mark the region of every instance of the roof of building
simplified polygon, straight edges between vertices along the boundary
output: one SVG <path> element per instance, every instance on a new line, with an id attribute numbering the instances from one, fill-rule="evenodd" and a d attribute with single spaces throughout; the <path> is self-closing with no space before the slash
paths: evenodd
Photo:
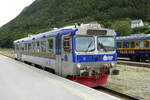
<path id="1" fill-rule="evenodd" d="M 142 22 L 142 20 L 140 19 L 138 20 L 133 20 L 132 19 L 131 24 L 138 24 Z"/>

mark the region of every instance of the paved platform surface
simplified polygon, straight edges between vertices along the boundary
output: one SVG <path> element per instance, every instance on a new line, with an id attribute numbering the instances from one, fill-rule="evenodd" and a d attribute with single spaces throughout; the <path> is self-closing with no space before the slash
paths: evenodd
<path id="1" fill-rule="evenodd" d="M 16 61 L 10 58 L 0 55 L 0 100 L 119 100 L 116 98 L 111 96 L 93 89 L 68 80 L 64 78 L 62 78 L 58 76 L 47 72 L 36 68 L 32 66 L 22 63 L 23 62 Z"/>

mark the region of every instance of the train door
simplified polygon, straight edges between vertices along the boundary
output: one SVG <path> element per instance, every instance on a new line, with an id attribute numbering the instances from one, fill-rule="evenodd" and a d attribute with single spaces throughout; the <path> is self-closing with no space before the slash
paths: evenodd
<path id="1" fill-rule="evenodd" d="M 62 71 L 64 78 L 66 76 L 71 72 L 72 68 L 71 65 L 72 67 L 72 62 L 71 64 L 72 60 L 72 51 L 71 53 L 72 49 L 72 47 L 71 43 L 72 45 L 71 40 L 71 36 L 69 35 L 66 35 L 62 36 L 62 54 L 61 52 L 62 58 L 61 57 L 62 61 Z"/>
<path id="2" fill-rule="evenodd" d="M 17 59 L 20 60 L 21 60 L 21 44 L 18 44 L 17 47 Z"/>
<path id="3" fill-rule="evenodd" d="M 56 47 L 56 60 L 55 73 L 61 76 L 62 74 L 62 68 L 61 55 L 61 36 L 57 36 L 56 39 L 56 43 L 55 41 Z"/>
<path id="4" fill-rule="evenodd" d="M 16 58 L 19 59 L 19 44 L 16 44 L 15 46 L 16 54 Z"/>

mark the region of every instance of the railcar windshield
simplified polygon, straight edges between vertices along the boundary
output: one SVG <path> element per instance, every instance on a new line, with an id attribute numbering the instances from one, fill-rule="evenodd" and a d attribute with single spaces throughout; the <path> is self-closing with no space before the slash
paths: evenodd
<path id="1" fill-rule="evenodd" d="M 114 37 L 98 37 L 97 41 L 97 45 L 98 51 L 107 52 L 114 51 L 115 49 L 115 41 Z"/>
<path id="2" fill-rule="evenodd" d="M 95 50 L 95 46 L 94 37 L 90 36 L 85 36 L 87 37 L 83 36 L 79 36 L 81 37 L 76 37 L 75 42 L 76 40 L 76 51 L 81 52 L 91 52 Z"/>

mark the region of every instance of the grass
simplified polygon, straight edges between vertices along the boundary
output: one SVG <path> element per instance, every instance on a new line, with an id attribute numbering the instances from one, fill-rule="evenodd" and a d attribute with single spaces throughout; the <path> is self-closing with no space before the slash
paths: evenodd
<path id="1" fill-rule="evenodd" d="M 1 48 L 0 50 L 0 54 L 13 58 L 13 50 L 11 49 L 5 49 Z"/>

